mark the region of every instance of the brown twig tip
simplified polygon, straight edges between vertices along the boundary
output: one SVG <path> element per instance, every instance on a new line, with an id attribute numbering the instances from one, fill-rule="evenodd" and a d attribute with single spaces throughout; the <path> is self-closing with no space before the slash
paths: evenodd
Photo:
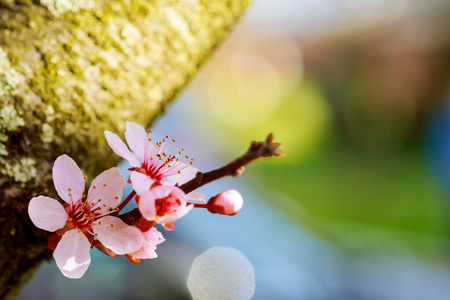
<path id="1" fill-rule="evenodd" d="M 273 138 L 273 133 L 269 133 L 269 134 L 266 139 L 266 143 L 269 144 L 271 144 L 273 142 L 274 136 Z"/>

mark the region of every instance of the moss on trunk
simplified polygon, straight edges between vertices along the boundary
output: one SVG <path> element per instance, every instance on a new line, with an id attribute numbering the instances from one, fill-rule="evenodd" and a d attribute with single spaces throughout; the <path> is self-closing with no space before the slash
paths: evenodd
<path id="1" fill-rule="evenodd" d="M 0 231 L 0 298 L 10 298 L 42 261 L 52 256 L 46 245 L 47 233 L 34 227 L 28 217 L 27 206 L 30 199 L 40 194 L 56 197 L 51 178 L 51 167 L 56 157 L 64 153 L 73 157 L 90 178 L 117 163 L 117 159 L 107 145 L 102 132 L 106 129 L 123 133 L 126 119 L 149 125 L 164 109 L 169 102 L 195 73 L 200 64 L 238 19 L 249 0 L 206 1 L 136 0 L 62 0 L 20 1 L 0 0 Z"/>

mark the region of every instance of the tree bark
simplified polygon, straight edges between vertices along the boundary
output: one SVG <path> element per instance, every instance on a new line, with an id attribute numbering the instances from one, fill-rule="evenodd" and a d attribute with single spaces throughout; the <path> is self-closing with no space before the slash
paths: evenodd
<path id="1" fill-rule="evenodd" d="M 51 169 L 56 156 L 66 153 L 74 158 L 89 178 L 116 164 L 118 159 L 109 148 L 103 135 L 104 129 L 123 133 L 126 119 L 148 125 L 160 114 L 177 93 L 196 72 L 200 64 L 238 19 L 250 0 L 205 1 L 135 0 L 39 0 L 0 0 L 0 219 L 0 298 L 11 298 L 41 263 L 52 257 L 47 245 L 47 232 L 35 228 L 28 217 L 27 207 L 30 199 L 41 194 L 57 198 L 52 182 Z"/>

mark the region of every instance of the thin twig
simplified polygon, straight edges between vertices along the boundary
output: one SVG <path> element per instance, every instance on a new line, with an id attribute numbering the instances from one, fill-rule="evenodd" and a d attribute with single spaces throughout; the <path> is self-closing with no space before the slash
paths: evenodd
<path id="1" fill-rule="evenodd" d="M 180 187 L 186 194 L 208 183 L 227 176 L 231 176 L 235 177 L 241 175 L 245 170 L 244 166 L 253 161 L 260 158 L 265 158 L 273 156 L 280 156 L 284 154 L 280 148 L 279 150 L 280 143 L 273 143 L 273 134 L 269 134 L 264 142 L 252 142 L 247 152 L 232 162 L 220 168 L 205 173 L 199 172 L 197 173 L 195 178 L 180 186 Z M 141 215 L 137 208 L 119 216 L 125 223 L 136 225 Z"/>

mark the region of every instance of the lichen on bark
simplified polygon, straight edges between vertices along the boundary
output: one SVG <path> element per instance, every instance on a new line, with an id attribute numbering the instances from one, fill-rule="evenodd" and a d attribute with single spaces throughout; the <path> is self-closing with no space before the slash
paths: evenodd
<path id="1" fill-rule="evenodd" d="M 51 170 L 54 159 L 65 152 L 75 159 L 90 178 L 118 162 L 103 137 L 103 131 L 123 132 L 126 119 L 148 125 L 160 114 L 177 93 L 195 73 L 201 63 L 241 15 L 249 0 L 206 1 L 195 0 L 183 1 L 157 0 L 34 0 L 0 0 L 0 250 L 0 298 L 10 297 L 35 267 L 52 253 L 46 247 L 47 233 L 34 228 L 28 217 L 27 205 L 31 197 L 41 194 L 57 197 L 52 185 Z"/>

